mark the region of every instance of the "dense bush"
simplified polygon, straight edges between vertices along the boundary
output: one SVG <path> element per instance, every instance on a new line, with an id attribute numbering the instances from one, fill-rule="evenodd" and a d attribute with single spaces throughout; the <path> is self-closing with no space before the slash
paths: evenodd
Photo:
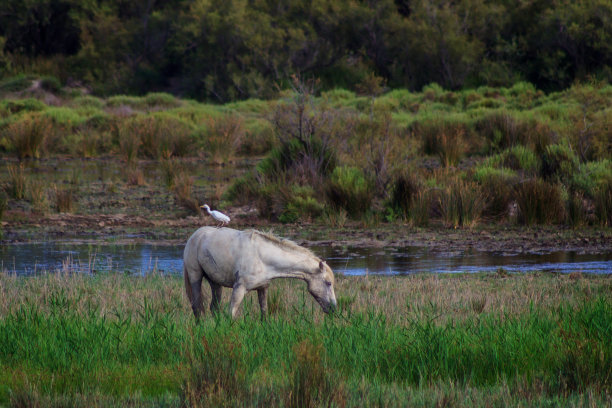
<path id="1" fill-rule="evenodd" d="M 577 171 L 579 166 L 579 162 L 578 158 L 571 148 L 570 146 L 559 144 L 555 145 L 551 145 L 546 148 L 541 158 L 542 161 L 541 174 L 545 179 L 558 180 L 564 182 L 569 182 Z"/>
<path id="2" fill-rule="evenodd" d="M 330 204 L 335 210 L 344 209 L 350 217 L 356 218 L 365 214 L 370 208 L 373 197 L 373 193 L 371 184 L 364 176 L 362 171 L 358 168 L 341 166 L 335 169 L 331 175 L 326 188 L 326 194 Z"/>

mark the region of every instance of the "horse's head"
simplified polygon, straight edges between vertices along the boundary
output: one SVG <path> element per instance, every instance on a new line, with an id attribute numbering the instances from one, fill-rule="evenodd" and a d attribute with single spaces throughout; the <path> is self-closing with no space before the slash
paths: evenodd
<path id="1" fill-rule="evenodd" d="M 332 269 L 323 261 L 319 261 L 318 269 L 307 278 L 308 289 L 311 294 L 317 301 L 320 305 L 325 313 L 332 312 L 336 307 L 336 300 L 333 287 L 334 283 L 334 277 Z"/>

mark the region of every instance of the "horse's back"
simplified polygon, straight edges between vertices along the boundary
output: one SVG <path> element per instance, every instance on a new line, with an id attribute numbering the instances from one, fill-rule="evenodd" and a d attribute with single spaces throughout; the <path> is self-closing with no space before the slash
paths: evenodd
<path id="1" fill-rule="evenodd" d="M 234 284 L 235 272 L 238 268 L 238 264 L 244 256 L 245 240 L 241 231 L 227 228 L 201 227 L 191 235 L 185 247 L 183 259 L 187 271 L 193 281 L 194 275 L 198 273 L 203 273 L 207 279 L 221 285 L 230 287 Z"/>

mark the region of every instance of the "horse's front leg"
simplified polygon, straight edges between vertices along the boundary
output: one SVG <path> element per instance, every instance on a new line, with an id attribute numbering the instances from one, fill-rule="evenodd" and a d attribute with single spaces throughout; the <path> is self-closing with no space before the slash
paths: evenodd
<path id="1" fill-rule="evenodd" d="M 212 299 L 211 298 L 210 309 L 212 313 L 214 313 L 218 312 L 220 307 L 221 297 L 222 299 L 222 286 L 211 282 L 208 283 L 210 283 Z"/>
<path id="2" fill-rule="evenodd" d="M 261 313 L 261 320 L 265 320 L 267 313 L 267 287 L 264 287 L 257 289 L 258 297 Z"/>
<path id="3" fill-rule="evenodd" d="M 233 287 L 233 289 L 230 304 L 230 310 L 232 318 L 236 317 L 239 307 L 247 291 L 246 287 L 242 283 L 236 282 Z"/>

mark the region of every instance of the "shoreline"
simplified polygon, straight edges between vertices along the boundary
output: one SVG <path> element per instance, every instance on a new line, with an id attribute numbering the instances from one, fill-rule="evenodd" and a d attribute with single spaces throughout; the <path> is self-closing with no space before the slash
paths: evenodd
<path id="1" fill-rule="evenodd" d="M 510 255 L 532 253 L 536 254 L 563 251 L 571 251 L 587 254 L 604 254 L 612 251 L 612 229 L 604 227 L 586 227 L 575 229 L 559 226 L 526 226 L 484 224 L 470 229 L 453 229 L 435 225 L 425 228 L 417 228 L 398 223 L 367 227 L 358 222 L 350 222 L 339 228 L 318 224 L 289 224 L 271 223 L 251 217 L 234 221 L 229 227 L 237 229 L 257 229 L 271 232 L 281 237 L 290 239 L 303 246 L 344 246 L 360 248 L 370 247 L 381 248 L 427 247 L 432 251 L 466 251 L 496 252 Z M 120 245 L 129 244 L 182 245 L 197 228 L 213 224 L 206 218 L 193 216 L 177 219 L 151 219 L 123 214 L 78 215 L 70 214 L 55 214 L 26 220 L 15 217 L 3 223 L 2 245 L 55 241 Z"/>

